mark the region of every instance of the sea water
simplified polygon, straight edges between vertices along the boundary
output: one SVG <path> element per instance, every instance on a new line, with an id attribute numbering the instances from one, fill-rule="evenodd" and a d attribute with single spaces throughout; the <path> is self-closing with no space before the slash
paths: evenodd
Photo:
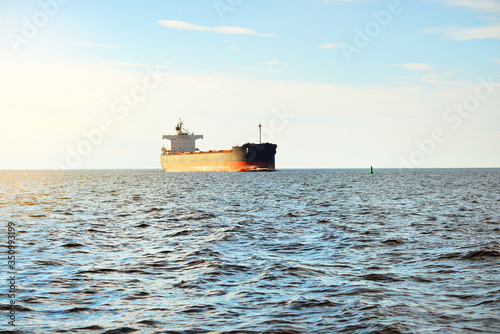
<path id="1" fill-rule="evenodd" d="M 265 173 L 167 173 L 154 171 L 0 171 L 0 207 L 4 253 L 2 267 L 0 332 L 35 333 L 393 333 L 500 333 L 500 169 L 374 170 L 346 170 L 281 170 Z M 8 240 L 15 240 L 15 264 L 8 267 Z M 11 302 L 15 302 L 14 327 L 11 322 Z M 14 276 L 14 286 L 7 280 Z"/>

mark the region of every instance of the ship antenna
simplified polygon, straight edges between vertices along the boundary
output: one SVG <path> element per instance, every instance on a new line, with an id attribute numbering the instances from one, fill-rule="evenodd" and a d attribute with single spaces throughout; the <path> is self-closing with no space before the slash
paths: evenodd
<path id="1" fill-rule="evenodd" d="M 261 136 L 261 132 L 262 126 L 260 122 L 259 127 L 259 143 L 262 144 Z"/>
<path id="2" fill-rule="evenodd" d="M 190 135 L 194 135 L 194 132 L 190 132 L 188 129 L 183 128 L 183 123 L 181 118 L 180 117 L 177 127 L 176 125 L 176 130 L 179 135 L 183 130 L 184 130 L 186 134 Z"/>
<path id="3" fill-rule="evenodd" d="M 175 127 L 177 134 L 180 134 L 182 131 L 182 126 L 183 124 L 181 119 L 179 119 L 179 121 L 176 127 Z"/>

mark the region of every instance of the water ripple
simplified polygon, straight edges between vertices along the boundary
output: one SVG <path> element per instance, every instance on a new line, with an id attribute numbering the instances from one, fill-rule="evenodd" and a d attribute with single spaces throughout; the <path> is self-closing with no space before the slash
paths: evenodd
<path id="1" fill-rule="evenodd" d="M 371 176 L 364 170 L 285 170 L 272 173 L 164 173 L 149 171 L 0 171 L 0 219 L 16 224 L 18 246 L 18 332 L 117 333 L 447 333 L 500 332 L 500 242 L 500 169 L 469 170 L 380 170 Z M 4 314 L 10 310 L 5 297 L 0 309 Z"/>

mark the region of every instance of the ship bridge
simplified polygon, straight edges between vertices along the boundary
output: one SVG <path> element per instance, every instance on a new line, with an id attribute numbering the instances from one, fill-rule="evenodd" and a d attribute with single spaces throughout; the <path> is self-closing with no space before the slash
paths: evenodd
<path id="1" fill-rule="evenodd" d="M 203 135 L 195 135 L 187 130 L 183 128 L 183 123 L 180 119 L 179 122 L 175 128 L 177 135 L 163 135 L 162 138 L 168 140 L 166 149 L 163 151 L 167 154 L 183 153 L 188 152 L 193 152 L 197 150 L 195 143 L 197 139 L 203 139 Z"/>

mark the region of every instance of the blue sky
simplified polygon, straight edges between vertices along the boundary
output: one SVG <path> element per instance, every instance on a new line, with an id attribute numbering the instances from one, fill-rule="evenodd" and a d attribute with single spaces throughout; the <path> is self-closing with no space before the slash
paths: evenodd
<path id="1" fill-rule="evenodd" d="M 278 144 L 277 168 L 286 168 L 438 167 L 500 167 L 500 0 L 430 0 L 414 1 L 344 0 L 260 1 L 238 0 L 176 1 L 108 1 L 54 0 L 28 1 L 0 0 L 0 129 L 1 169 L 100 168 L 158 168 L 162 134 L 170 134 L 179 118 L 183 119 L 187 128 L 206 137 L 197 143 L 201 150 L 224 149 L 257 139 L 257 124 L 263 123 L 264 139 Z"/>

